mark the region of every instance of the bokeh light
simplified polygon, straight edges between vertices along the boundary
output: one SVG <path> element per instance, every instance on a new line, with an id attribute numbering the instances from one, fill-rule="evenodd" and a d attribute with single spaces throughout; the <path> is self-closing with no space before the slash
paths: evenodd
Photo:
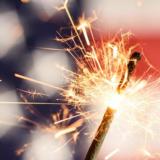
<path id="1" fill-rule="evenodd" d="M 25 154 L 24 156 L 24 160 L 31 160 L 29 159 L 38 160 L 54 160 L 52 159 L 61 160 L 72 160 L 72 156 L 71 152 L 69 148 L 65 142 L 65 137 L 63 137 L 63 140 L 57 139 L 54 137 L 54 133 L 47 133 L 40 130 L 34 131 L 31 138 L 31 142 L 28 149 Z"/>

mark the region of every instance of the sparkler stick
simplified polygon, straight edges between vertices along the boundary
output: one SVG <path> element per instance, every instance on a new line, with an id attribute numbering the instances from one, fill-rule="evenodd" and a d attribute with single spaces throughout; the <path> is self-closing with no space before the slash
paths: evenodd
<path id="1" fill-rule="evenodd" d="M 100 124 L 95 137 L 91 144 L 91 145 L 87 153 L 85 160 L 96 160 L 98 154 L 100 150 L 106 135 L 108 132 L 112 121 L 114 117 L 115 110 L 111 107 L 107 107 L 106 111 Z M 136 52 L 134 52 L 131 56 L 129 61 L 127 65 L 127 71 L 123 74 L 119 84 L 117 88 L 117 91 L 119 94 L 126 88 L 129 81 L 129 79 L 135 68 L 137 63 L 141 58 L 141 57 L 140 53 Z"/>
<path id="2" fill-rule="evenodd" d="M 101 123 L 98 129 L 95 137 L 87 153 L 85 160 L 95 160 L 101 148 L 103 142 L 108 131 L 110 127 L 110 125 L 114 116 L 114 112 L 115 112 L 111 107 L 107 107 L 106 111 L 104 115 Z"/>

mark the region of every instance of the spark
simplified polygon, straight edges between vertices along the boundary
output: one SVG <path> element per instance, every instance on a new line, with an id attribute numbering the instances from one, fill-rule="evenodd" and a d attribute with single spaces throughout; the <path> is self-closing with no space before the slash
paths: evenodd
<path id="1" fill-rule="evenodd" d="M 82 116 L 88 115 L 89 112 L 85 112 L 87 113 L 83 112 L 81 113 L 68 118 L 65 118 L 61 120 L 55 122 L 54 124 L 58 124 L 64 122 L 68 120 Z"/>
<path id="2" fill-rule="evenodd" d="M 79 23 L 81 24 L 77 27 L 78 30 L 82 30 L 86 41 L 88 46 L 89 44 L 90 46 L 90 42 L 87 34 L 86 28 L 88 27 L 88 25 L 87 21 L 83 21 Z"/>
<path id="3" fill-rule="evenodd" d="M 49 102 L 51 103 L 43 102 L 27 102 L 13 101 L 0 101 L 0 104 L 5 104 L 3 105 L 7 104 L 8 106 L 8 104 L 15 105 L 19 104 L 20 105 L 50 105 L 59 104 L 63 104 L 61 103 L 55 103 Z"/>
<path id="4" fill-rule="evenodd" d="M 77 129 L 73 127 L 71 128 L 63 129 L 63 130 L 56 133 L 55 138 L 59 138 L 59 137 L 64 135 L 68 133 L 69 133 L 73 132 Z"/>
<path id="5" fill-rule="evenodd" d="M 118 148 L 116 149 L 109 154 L 105 157 L 105 160 L 109 160 L 111 158 L 120 151 Z"/>
<path id="6" fill-rule="evenodd" d="M 14 76 L 17 78 L 25 80 L 38 84 L 51 88 L 59 90 L 63 90 L 63 89 L 55 86 L 47 83 L 45 82 L 40 81 L 26 76 L 15 73 Z"/>
<path id="7" fill-rule="evenodd" d="M 24 93 L 30 96 L 34 99 L 36 95 L 37 96 L 48 96 L 46 94 L 35 91 L 37 90 L 31 91 L 27 90 L 29 91 L 21 89 L 16 89 L 22 93 Z"/>
<path id="8" fill-rule="evenodd" d="M 143 149 L 142 151 L 144 155 L 150 158 L 154 158 L 154 157 L 147 149 Z"/>

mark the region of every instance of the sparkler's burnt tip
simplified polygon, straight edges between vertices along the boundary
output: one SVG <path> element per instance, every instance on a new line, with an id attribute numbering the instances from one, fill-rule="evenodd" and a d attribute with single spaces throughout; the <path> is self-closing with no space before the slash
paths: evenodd
<path id="1" fill-rule="evenodd" d="M 129 76 L 131 75 L 135 68 L 137 64 L 137 62 L 141 60 L 141 54 L 138 52 L 133 52 L 130 58 L 129 62 L 127 66 L 128 70 L 128 76 Z M 128 77 L 128 78 L 129 78 L 129 77 Z"/>
<path id="2" fill-rule="evenodd" d="M 135 51 L 136 52 L 133 52 L 130 58 L 131 59 L 136 59 L 137 61 L 141 60 L 141 54 L 140 53 Z"/>
<path id="3" fill-rule="evenodd" d="M 118 93 L 120 93 L 126 88 L 130 78 L 132 74 L 135 69 L 138 62 L 139 61 L 141 60 L 141 55 L 140 53 L 135 51 L 135 52 L 132 53 L 129 59 L 127 66 L 127 78 L 125 78 L 125 73 L 126 75 L 125 71 L 124 74 L 123 74 L 119 84 L 117 88 Z"/>

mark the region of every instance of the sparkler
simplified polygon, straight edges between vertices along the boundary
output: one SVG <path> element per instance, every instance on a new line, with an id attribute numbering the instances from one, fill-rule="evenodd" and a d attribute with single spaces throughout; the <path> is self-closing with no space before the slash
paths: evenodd
<path id="1" fill-rule="evenodd" d="M 77 45 L 73 38 L 74 43 L 76 48 L 80 48 L 83 58 L 77 58 L 72 54 L 74 50 L 70 49 L 69 51 L 76 60 L 77 64 L 79 68 L 77 75 L 72 75 L 75 79 L 71 79 L 71 83 L 69 89 L 63 93 L 66 98 L 67 102 L 76 105 L 80 105 L 85 104 L 89 102 L 94 103 L 101 97 L 104 97 L 108 100 L 106 105 L 111 106 L 107 108 L 101 123 L 98 129 L 95 137 L 87 153 L 85 160 L 94 160 L 96 159 L 105 137 L 108 131 L 114 115 L 114 106 L 112 106 L 113 102 L 117 100 L 117 96 L 121 98 L 121 92 L 124 92 L 128 85 L 131 85 L 129 80 L 138 62 L 141 58 L 141 54 L 137 52 L 131 53 L 137 46 L 133 46 L 127 49 L 126 44 L 127 42 L 125 38 L 128 38 L 128 34 L 122 36 L 120 40 L 116 41 L 115 39 L 110 42 L 106 42 L 102 41 L 99 48 L 96 43 L 93 34 L 92 28 L 89 22 L 85 19 L 81 19 L 80 24 L 77 26 L 75 25 L 67 7 L 67 0 L 64 5 L 61 9 L 65 9 L 68 16 L 70 20 L 75 34 L 79 40 L 80 44 L 81 45 Z M 77 31 L 81 30 L 83 35 L 86 42 L 86 45 L 90 47 L 89 51 L 85 48 L 85 44 L 83 43 L 80 35 Z M 112 87 L 111 93 L 107 92 L 108 87 Z M 134 81 L 132 85 L 137 84 Z M 87 33 L 88 29 L 90 34 Z M 62 38 L 62 43 L 64 40 Z M 89 34 L 92 35 L 89 37 Z M 90 41 L 90 37 L 92 40 Z"/>
<path id="2" fill-rule="evenodd" d="M 101 148 L 102 144 L 109 129 L 111 123 L 114 116 L 114 112 L 116 112 L 110 107 L 107 108 L 101 123 L 98 129 L 95 137 L 87 153 L 85 160 L 94 160 L 96 159 L 99 152 Z M 135 52 L 131 55 L 130 60 L 127 66 L 127 77 L 125 81 L 125 74 L 123 75 L 117 88 L 117 90 L 119 93 L 123 91 L 127 86 L 127 84 L 132 73 L 136 66 L 137 61 L 140 60 L 140 54 L 137 52 Z"/>
<path id="3" fill-rule="evenodd" d="M 159 79 L 151 82 L 149 81 L 150 77 L 144 81 L 145 76 L 153 66 L 149 63 L 143 54 L 143 52 L 141 56 L 139 52 L 135 52 L 137 44 L 129 46 L 129 39 L 130 33 L 122 34 L 118 37 L 116 36 L 112 38 L 109 42 L 102 38 L 97 44 L 93 31 L 91 23 L 93 22 L 95 18 L 86 20 L 83 16 L 80 20 L 79 24 L 75 24 L 67 6 L 68 1 L 66 0 L 63 6 L 57 9 L 60 10 L 65 10 L 72 25 L 71 34 L 69 37 L 63 37 L 59 32 L 56 40 L 68 46 L 65 50 L 72 56 L 75 61 L 77 65 L 78 71 L 74 72 L 65 69 L 61 67 L 61 69 L 67 72 L 69 76 L 64 78 L 70 79 L 70 83 L 66 89 L 57 87 L 47 83 L 36 80 L 32 78 L 21 75 L 16 73 L 15 77 L 30 81 L 35 83 L 56 89 L 64 96 L 64 103 L 75 106 L 79 112 L 83 113 L 83 106 L 93 105 L 98 107 L 100 106 L 106 110 L 104 116 L 89 150 L 86 157 L 86 160 L 94 160 L 98 154 L 104 139 L 108 131 L 116 110 L 121 112 L 122 117 L 128 118 L 128 112 L 134 111 L 136 115 L 139 110 L 138 107 L 142 106 L 141 110 L 145 111 L 144 105 L 148 106 L 157 102 L 150 100 L 145 103 L 143 99 L 147 99 L 150 95 L 149 91 L 151 90 L 154 85 L 155 89 L 159 83 Z M 141 58 L 142 55 L 149 66 L 148 68 L 140 78 L 136 78 L 132 73 L 136 67 L 137 63 Z M 142 124 L 137 120 L 132 120 L 130 125 L 135 126 L 138 122 L 138 126 L 144 129 L 144 132 L 151 133 L 149 127 Z M 146 92 L 140 102 L 138 102 L 137 97 L 144 93 L 144 88 Z M 119 106 L 122 102 L 123 107 Z M 130 104 L 132 106 L 130 110 L 129 108 Z M 112 152 L 112 154 L 117 153 L 117 149 L 116 152 Z M 64 130 L 65 134 L 68 130 Z M 145 149 L 145 153 L 149 153 Z M 156 94 L 155 92 L 151 97 Z M 132 100 L 132 102 L 128 101 Z M 86 119 L 90 116 L 86 117 Z"/>

